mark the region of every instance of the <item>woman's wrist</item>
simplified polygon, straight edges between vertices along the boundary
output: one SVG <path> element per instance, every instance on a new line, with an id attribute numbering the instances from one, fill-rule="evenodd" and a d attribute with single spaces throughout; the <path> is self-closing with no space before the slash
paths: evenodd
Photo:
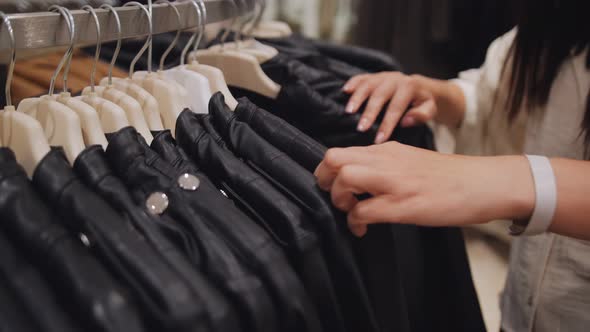
<path id="1" fill-rule="evenodd" d="M 487 196 L 489 200 L 486 213 L 488 220 L 506 219 L 511 220 L 526 220 L 531 217 L 535 206 L 535 184 L 531 172 L 529 162 L 525 156 L 504 156 L 500 157 L 484 157 L 478 158 L 483 170 L 481 173 L 484 188 L 488 188 Z"/>

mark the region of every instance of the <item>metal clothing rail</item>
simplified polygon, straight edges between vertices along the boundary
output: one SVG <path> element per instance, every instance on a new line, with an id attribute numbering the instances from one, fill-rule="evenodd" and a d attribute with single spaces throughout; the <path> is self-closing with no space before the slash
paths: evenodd
<path id="1" fill-rule="evenodd" d="M 46 12 L 39 13 L 11 14 L 10 20 L 14 30 L 18 58 L 22 58 L 37 54 L 44 53 L 50 50 L 69 46 L 69 34 L 65 20 L 58 13 Z M 147 36 L 149 32 L 146 15 L 138 7 L 119 7 L 115 8 L 120 16 L 123 39 Z M 254 1 L 241 1 L 247 5 L 235 7 L 232 0 L 205 0 L 207 11 L 207 24 L 219 22 L 230 19 L 235 15 L 237 9 L 240 14 L 254 9 Z M 71 10 L 75 21 L 77 45 L 94 45 L 97 41 L 95 22 L 89 12 L 82 10 Z M 178 30 L 178 18 L 172 9 L 166 4 L 153 4 L 153 34 L 169 32 Z M 117 40 L 117 26 L 113 14 L 106 10 L 95 9 L 100 22 L 103 42 Z M 198 24 L 198 17 L 191 1 L 177 1 L 171 3 L 179 10 L 181 17 L 182 29 L 196 28 Z M 8 34 L 3 28 L 0 32 L 0 63 L 8 63 L 11 42 Z"/>

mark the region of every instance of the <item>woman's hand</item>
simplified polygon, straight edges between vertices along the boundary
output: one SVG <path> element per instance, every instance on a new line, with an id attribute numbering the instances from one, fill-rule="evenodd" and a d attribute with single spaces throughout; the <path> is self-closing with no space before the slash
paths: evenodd
<path id="1" fill-rule="evenodd" d="M 496 219 L 517 219 L 529 217 L 533 210 L 535 197 L 534 185 L 527 160 L 524 156 L 504 157 L 468 157 L 442 154 L 390 142 L 382 145 L 329 150 L 315 173 L 321 188 L 331 192 L 332 200 L 336 207 L 348 213 L 348 225 L 355 235 L 363 237 L 369 224 L 386 222 L 415 224 L 429 226 L 455 226 L 487 222 Z M 355 195 L 372 194 L 370 199 L 359 201 Z"/>
<path id="2" fill-rule="evenodd" d="M 346 83 L 343 90 L 352 95 L 345 110 L 349 113 L 356 113 L 365 102 L 368 102 L 358 125 L 358 131 L 365 131 L 372 126 L 386 105 L 386 112 L 375 140 L 377 144 L 387 141 L 400 121 L 402 127 L 408 127 L 424 123 L 435 118 L 437 107 L 434 95 L 423 83 L 421 76 L 410 76 L 397 72 L 383 72 L 381 73 L 355 76 Z"/>

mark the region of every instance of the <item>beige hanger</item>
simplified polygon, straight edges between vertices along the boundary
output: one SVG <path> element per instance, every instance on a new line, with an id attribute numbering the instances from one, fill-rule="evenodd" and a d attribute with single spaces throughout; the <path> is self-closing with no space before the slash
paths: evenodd
<path id="1" fill-rule="evenodd" d="M 152 73 L 152 59 L 151 51 L 153 36 L 152 37 L 153 27 L 150 11 L 143 5 L 137 2 L 129 2 L 124 6 L 137 6 L 142 9 L 148 19 L 149 30 L 150 32 L 146 42 L 140 51 L 133 60 L 131 64 L 129 77 L 120 85 L 132 83 L 139 85 L 153 96 L 158 102 L 160 115 L 165 129 L 170 129 L 173 133 L 175 132 L 176 120 L 185 107 L 187 106 L 182 93 L 187 94 L 185 89 L 176 84 L 171 84 L 171 82 L 163 79 L 156 73 Z M 149 46 L 148 57 L 148 71 L 147 75 L 134 75 L 134 66 Z"/>
<path id="2" fill-rule="evenodd" d="M 38 121 L 31 117 L 25 114 L 17 112 L 12 104 L 11 93 L 11 88 L 12 80 L 16 58 L 16 47 L 13 29 L 9 18 L 5 13 L 0 12 L 3 22 L 7 29 L 10 36 L 11 46 L 11 58 L 7 74 L 7 78 L 5 86 L 6 107 L 0 111 L 0 141 L 2 146 L 10 148 L 15 154 L 18 163 L 23 167 L 31 179 L 37 166 L 50 151 L 50 147 L 44 134 L 43 129 Z"/>
<path id="3" fill-rule="evenodd" d="M 68 10 L 59 6 L 51 6 L 50 10 L 59 12 L 65 19 L 70 33 L 70 47 L 62 59 L 51 80 L 49 94 L 38 98 L 29 98 L 22 101 L 18 106 L 17 111 L 25 113 L 37 119 L 41 124 L 45 132 L 45 136 L 51 145 L 60 146 L 64 149 L 67 159 L 72 166 L 77 157 L 85 148 L 80 120 L 76 112 L 71 109 L 67 106 L 57 101 L 57 96 L 53 95 L 55 83 L 57 76 L 73 51 L 75 40 L 75 27 L 73 18 Z M 67 91 L 67 77 L 70 63 L 68 62 L 63 74 L 64 82 L 64 91 Z"/>
<path id="4" fill-rule="evenodd" d="M 135 99 L 120 91 L 111 87 L 95 87 L 95 79 L 96 64 L 100 58 L 101 40 L 102 42 L 100 23 L 94 9 L 90 6 L 84 6 L 83 9 L 89 12 L 94 17 L 97 34 L 97 43 L 95 55 L 95 61 L 93 65 L 93 69 L 91 75 L 91 85 L 83 89 L 82 96 L 94 96 L 106 99 L 112 102 L 118 106 L 124 111 L 131 126 L 135 127 L 148 143 L 152 142 L 153 138 L 143 114 L 141 106 Z"/>
<path id="5" fill-rule="evenodd" d="M 256 3 L 260 9 L 257 15 L 255 20 L 251 23 L 248 29 L 248 35 L 258 38 L 281 38 L 288 37 L 293 35 L 293 31 L 287 23 L 279 21 L 262 21 L 262 17 L 266 9 L 266 0 L 257 0 Z"/>
<path id="6" fill-rule="evenodd" d="M 213 66 L 221 69 L 224 75 L 226 82 L 234 86 L 254 92 L 272 99 L 276 99 L 282 88 L 265 74 L 256 58 L 252 55 L 226 49 L 223 45 L 230 31 L 229 28 L 222 38 L 220 51 L 210 50 L 197 51 L 195 56 L 199 63 Z M 231 26 L 235 23 L 237 17 L 238 11 L 236 4 L 232 0 L 236 14 Z"/>
<path id="7" fill-rule="evenodd" d="M 99 8 L 109 10 L 113 15 L 116 22 L 118 38 L 116 48 L 110 63 L 108 76 L 101 80 L 100 85 L 106 88 L 105 90 L 117 90 L 132 98 L 138 103 L 143 115 L 145 122 L 139 119 L 135 106 L 127 107 L 123 107 L 130 119 L 131 124 L 140 131 L 145 131 L 146 124 L 150 131 L 158 131 L 163 130 L 163 126 L 158 109 L 158 103 L 155 98 L 140 86 L 128 80 L 117 78 L 113 79 L 112 73 L 121 48 L 122 38 L 121 22 L 117 11 L 111 5 L 105 4 Z M 116 96 L 114 92 L 102 97 L 104 97 L 114 102 L 121 101 L 121 103 L 129 104 L 132 103 Z M 144 137 L 149 136 L 147 134 L 142 134 Z"/>
<path id="8" fill-rule="evenodd" d="M 256 14 L 250 16 L 254 19 L 246 19 L 235 33 L 236 33 L 235 42 L 226 42 L 220 45 L 213 45 L 208 49 L 215 51 L 220 51 L 224 47 L 228 49 L 245 53 L 254 56 L 260 64 L 270 60 L 279 54 L 279 51 L 274 47 L 261 43 L 253 38 L 243 39 L 243 34 L 242 32 L 247 25 L 258 18 Z M 239 1 L 245 6 L 244 0 Z"/>

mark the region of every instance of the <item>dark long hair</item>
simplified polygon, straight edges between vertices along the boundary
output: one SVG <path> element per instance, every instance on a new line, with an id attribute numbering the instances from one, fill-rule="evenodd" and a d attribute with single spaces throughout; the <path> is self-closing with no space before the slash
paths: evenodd
<path id="1" fill-rule="evenodd" d="M 520 0 L 518 26 L 517 35 L 511 49 L 511 56 L 507 57 L 503 72 L 509 84 L 508 96 L 506 100 L 509 119 L 513 120 L 523 108 L 529 113 L 547 104 L 552 86 L 564 61 L 573 55 L 579 55 L 590 47 L 590 0 Z M 586 155 L 590 152 L 590 90 L 586 104 L 585 116 L 581 126 L 580 134 L 584 136 Z M 590 69 L 590 50 L 586 58 L 586 67 Z"/>

